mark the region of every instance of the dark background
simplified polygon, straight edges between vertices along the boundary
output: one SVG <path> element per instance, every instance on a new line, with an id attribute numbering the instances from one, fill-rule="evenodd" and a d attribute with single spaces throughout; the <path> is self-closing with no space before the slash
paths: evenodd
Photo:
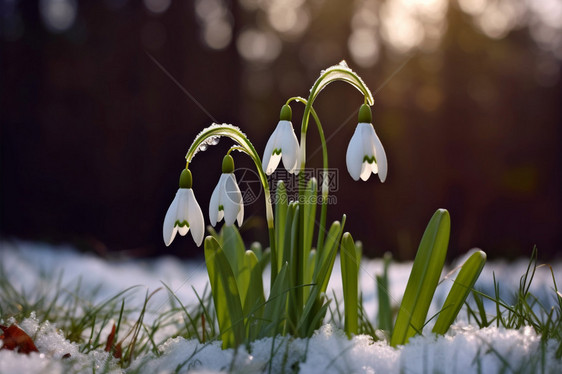
<path id="1" fill-rule="evenodd" d="M 477 245 L 494 257 L 528 256 L 534 244 L 543 258 L 560 256 L 562 240 L 561 115 L 562 3 L 554 1 L 533 2 L 498 0 L 275 1 L 61 0 L 24 1 L 1 0 L 0 38 L 1 236 L 11 238 L 70 243 L 86 250 L 144 255 L 170 253 L 185 257 L 202 254 L 190 238 L 177 238 L 168 249 L 162 242 L 162 219 L 177 189 L 177 178 L 185 163 L 183 158 L 195 134 L 214 121 L 240 125 L 260 153 L 277 122 L 280 107 L 289 96 L 305 96 L 322 69 L 345 59 L 375 93 L 374 126 L 386 149 L 389 166 L 388 180 L 382 185 L 374 175 L 366 182 L 353 182 L 345 167 L 345 150 L 356 125 L 356 112 L 363 99 L 355 89 L 342 83 L 333 84 L 321 94 L 315 105 L 329 139 L 330 166 L 340 169 L 337 203 L 328 213 L 331 220 L 348 215 L 346 229 L 363 241 L 366 255 L 375 256 L 391 250 L 400 259 L 412 259 L 426 223 L 437 208 L 448 208 L 452 219 L 450 259 Z M 220 162 L 230 143 L 223 139 L 218 146 L 196 156 L 191 166 L 195 192 L 206 218 L 210 195 L 220 175 Z M 246 207 L 244 239 L 268 242 L 262 199 Z M 309 167 L 322 165 L 316 128 L 311 127 L 307 140 Z M 298 133 L 303 108 L 293 104 L 293 122 Z M 248 159 L 237 155 L 236 167 L 251 167 Z"/>

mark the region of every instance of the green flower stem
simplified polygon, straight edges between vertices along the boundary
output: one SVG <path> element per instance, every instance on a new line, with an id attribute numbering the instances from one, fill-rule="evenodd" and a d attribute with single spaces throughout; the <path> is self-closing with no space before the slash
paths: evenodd
<path id="1" fill-rule="evenodd" d="M 323 71 L 320 76 L 316 81 L 311 90 L 308 98 L 303 116 L 301 131 L 301 133 L 306 134 L 311 110 L 314 101 L 320 92 L 329 84 L 336 81 L 343 81 L 349 83 L 363 93 L 365 99 L 365 103 L 372 106 L 375 103 L 371 92 L 359 76 L 348 67 L 344 60 L 337 65 L 332 66 Z"/>
<path id="2" fill-rule="evenodd" d="M 250 154 L 246 152 L 245 148 L 242 147 L 237 145 L 233 145 L 227 152 L 227 155 L 231 155 L 229 154 L 234 150 L 236 150 L 248 154 L 246 155 L 250 155 Z"/>
<path id="3" fill-rule="evenodd" d="M 311 105 L 310 111 L 316 123 L 321 142 L 323 163 L 322 190 L 320 224 L 318 232 L 317 250 L 321 251 L 322 250 L 325 237 L 325 228 L 327 212 L 327 199 L 329 190 L 328 189 L 328 157 L 327 144 L 322 126 L 319 118 L 313 107 Z M 307 100 L 301 97 L 292 97 L 287 101 L 287 105 L 292 101 L 300 102 L 306 106 L 309 102 Z"/>
<path id="4" fill-rule="evenodd" d="M 294 265 L 298 274 L 303 274 L 305 270 L 301 268 L 305 263 L 305 258 L 303 257 L 305 253 L 304 234 L 304 226 L 302 223 L 305 219 L 304 215 L 305 213 L 304 204 L 301 200 L 305 194 L 306 183 L 303 171 L 306 164 L 306 134 L 310 117 L 313 112 L 313 103 L 318 95 L 328 84 L 339 80 L 349 83 L 363 93 L 366 102 L 371 105 L 375 102 L 370 91 L 359 76 L 350 69 L 343 60 L 340 64 L 332 66 L 321 72 L 320 76 L 313 85 L 308 98 L 306 102 L 301 125 L 299 180 L 299 205 L 301 205 L 301 209 L 299 209 L 299 228 L 298 253 L 301 258 L 297 258 Z M 300 313 L 303 305 L 302 290 L 299 286 L 297 289 L 297 309 Z M 324 182 L 323 187 L 322 196 L 324 197 L 326 187 Z M 322 141 L 324 150 L 325 144 L 325 138 Z M 327 172 L 327 166 L 324 166 L 325 171 Z M 296 281 L 303 281 L 300 278 Z M 320 121 L 316 121 L 318 125 Z"/>
<path id="5" fill-rule="evenodd" d="M 236 149 L 244 152 L 249 155 L 254 162 L 264 191 L 266 211 L 266 217 L 268 228 L 271 252 L 272 258 L 276 258 L 274 219 L 270 191 L 266 174 L 263 172 L 261 160 L 253 145 L 242 131 L 237 127 L 227 124 L 218 124 L 214 123 L 206 128 L 197 135 L 185 156 L 186 160 L 186 170 L 189 166 L 189 164 L 202 146 L 208 146 L 208 140 L 217 137 L 226 136 L 233 140 L 238 146 L 232 147 L 229 151 Z M 272 281 L 278 270 L 276 265 L 272 260 Z"/>

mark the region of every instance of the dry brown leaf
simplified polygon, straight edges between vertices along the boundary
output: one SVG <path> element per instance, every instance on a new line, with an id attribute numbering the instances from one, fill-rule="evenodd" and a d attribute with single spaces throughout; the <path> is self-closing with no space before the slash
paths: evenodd
<path id="1" fill-rule="evenodd" d="M 0 349 L 4 349 L 13 350 L 19 353 L 28 354 L 31 352 L 39 352 L 35 345 L 32 339 L 24 331 L 14 324 L 13 324 L 8 327 L 0 325 L 0 329 L 2 330 L 2 335 L 0 335 L 0 339 L 3 340 L 3 344 Z"/>

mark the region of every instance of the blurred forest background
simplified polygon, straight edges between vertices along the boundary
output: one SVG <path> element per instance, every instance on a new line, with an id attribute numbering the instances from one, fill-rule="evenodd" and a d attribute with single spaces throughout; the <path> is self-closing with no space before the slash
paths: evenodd
<path id="1" fill-rule="evenodd" d="M 195 134 L 214 121 L 238 124 L 261 153 L 277 122 L 281 106 L 289 96 L 306 96 L 320 70 L 345 59 L 375 93 L 374 126 L 386 149 L 389 166 L 388 180 L 382 185 L 374 175 L 368 182 L 353 182 L 345 167 L 345 150 L 355 128 L 362 97 L 355 89 L 340 82 L 322 92 L 315 105 L 329 138 L 330 166 L 340 170 L 335 206 L 329 208 L 329 220 L 348 213 L 347 230 L 363 242 L 366 255 L 376 257 L 389 250 L 399 259 L 412 259 L 427 222 L 437 208 L 449 209 L 453 223 L 449 259 L 477 246 L 493 257 L 528 256 L 535 244 L 542 259 L 562 254 L 562 64 L 562 0 L 202 0 L 186 1 L 158 0 L 48 0 L 34 1 L 0 0 L 1 235 L 5 237 L 71 244 L 101 253 L 202 255 L 190 237 L 178 239 L 167 249 L 162 242 L 162 222 L 175 193 L 185 154 Z M 210 195 L 219 178 L 222 157 L 231 143 L 225 140 L 196 157 L 191 165 L 196 195 L 206 217 Z M 246 220 L 242 229 L 245 240 L 267 242 L 263 198 L 246 207 Z M 321 166 L 318 137 L 314 126 L 307 134 L 309 166 Z M 299 132 L 302 107 L 293 105 L 293 123 Z M 251 167 L 248 158 L 236 156 L 237 167 Z"/>

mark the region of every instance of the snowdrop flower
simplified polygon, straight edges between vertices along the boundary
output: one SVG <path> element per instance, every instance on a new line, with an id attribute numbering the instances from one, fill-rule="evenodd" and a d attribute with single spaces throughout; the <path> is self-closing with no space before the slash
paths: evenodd
<path id="1" fill-rule="evenodd" d="M 357 181 L 360 177 L 364 182 L 370 177 L 371 173 L 378 174 L 381 182 L 385 181 L 387 173 L 387 160 L 385 152 L 381 142 L 376 134 L 372 124 L 371 111 L 368 105 L 363 104 L 359 112 L 359 122 L 350 141 L 347 149 L 346 160 L 347 168 L 352 178 Z"/>
<path id="2" fill-rule="evenodd" d="M 284 105 L 281 111 L 280 120 L 276 128 L 270 137 L 266 145 L 263 158 L 263 170 L 268 176 L 274 172 L 282 158 L 284 167 L 290 173 L 298 173 L 299 144 L 291 122 L 291 109 L 289 105 Z"/>
<path id="3" fill-rule="evenodd" d="M 174 199 L 171 204 L 165 216 L 163 227 L 163 237 L 166 247 L 170 245 L 178 232 L 184 237 L 191 229 L 192 236 L 197 246 L 201 245 L 204 235 L 204 218 L 200 207 L 195 198 L 192 188 L 192 178 L 191 173 L 188 169 L 184 169 L 181 174 L 180 179 L 179 188 Z"/>
<path id="4" fill-rule="evenodd" d="M 242 195 L 236 181 L 236 177 L 233 173 L 234 167 L 234 162 L 232 156 L 226 155 L 223 160 L 222 169 L 222 174 L 217 185 L 212 194 L 209 206 L 209 216 L 211 225 L 215 226 L 216 223 L 224 218 L 226 226 L 233 225 L 236 220 L 241 227 L 244 216 L 244 208 Z"/>

